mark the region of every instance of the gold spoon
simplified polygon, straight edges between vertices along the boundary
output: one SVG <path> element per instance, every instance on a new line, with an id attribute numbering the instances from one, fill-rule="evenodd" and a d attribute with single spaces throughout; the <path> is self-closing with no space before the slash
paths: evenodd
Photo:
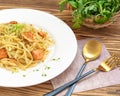
<path id="1" fill-rule="evenodd" d="M 80 69 L 76 77 L 76 78 L 80 77 L 86 66 L 87 62 L 89 62 L 93 60 L 94 60 L 99 57 L 102 49 L 101 43 L 100 43 L 96 40 L 91 40 L 87 42 L 84 47 L 83 50 L 82 54 L 85 60 L 85 62 Z M 72 93 L 74 89 L 76 84 L 72 84 L 74 85 L 71 85 L 65 96 L 71 96 Z"/>

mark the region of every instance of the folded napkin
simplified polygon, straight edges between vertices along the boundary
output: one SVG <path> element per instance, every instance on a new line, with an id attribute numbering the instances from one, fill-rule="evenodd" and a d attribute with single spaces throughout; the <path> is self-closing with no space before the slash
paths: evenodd
<path id="1" fill-rule="evenodd" d="M 90 70 L 91 69 L 98 67 L 99 64 L 104 60 L 110 56 L 109 52 L 106 49 L 104 45 L 101 41 L 102 40 L 100 40 L 96 38 L 90 38 L 88 39 L 78 40 L 78 49 L 77 54 L 74 60 L 69 68 L 61 74 L 55 78 L 51 80 L 52 84 L 54 88 L 55 89 L 68 82 L 74 79 L 79 71 L 80 68 L 85 61 L 82 55 L 82 50 L 85 44 L 88 40 L 95 39 L 99 40 L 102 44 L 102 52 L 99 58 L 93 61 L 88 62 L 88 63 L 83 73 L 84 73 Z M 87 77 L 81 81 L 78 82 L 74 90 L 74 92 L 80 92 L 89 90 L 103 87 L 117 84 L 120 84 L 120 71 L 117 67 L 117 69 L 115 69 L 109 72 L 97 72 Z M 66 91 L 67 91 L 67 89 L 57 95 L 58 96 L 64 96 Z"/>

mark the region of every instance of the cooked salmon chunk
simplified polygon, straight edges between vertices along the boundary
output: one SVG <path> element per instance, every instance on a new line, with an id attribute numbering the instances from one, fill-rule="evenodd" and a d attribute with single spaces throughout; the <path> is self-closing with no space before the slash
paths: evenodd
<path id="1" fill-rule="evenodd" d="M 18 22 L 16 21 L 10 21 L 9 24 L 18 24 Z"/>
<path id="2" fill-rule="evenodd" d="M 39 49 L 32 51 L 32 55 L 34 60 L 42 60 L 44 56 L 44 51 L 42 49 Z"/>
<path id="3" fill-rule="evenodd" d="M 47 34 L 48 33 L 44 32 L 41 31 L 37 33 L 43 38 L 46 38 Z"/>
<path id="4" fill-rule="evenodd" d="M 0 59 L 7 58 L 8 56 L 7 51 L 4 49 L 0 49 Z"/>
<path id="5" fill-rule="evenodd" d="M 27 41 L 33 42 L 34 40 L 34 36 L 32 32 L 24 32 L 23 35 L 24 39 L 29 40 Z"/>

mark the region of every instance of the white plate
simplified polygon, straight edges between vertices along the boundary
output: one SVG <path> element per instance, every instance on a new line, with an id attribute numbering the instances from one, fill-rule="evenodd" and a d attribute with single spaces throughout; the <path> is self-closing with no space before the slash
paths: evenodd
<path id="1" fill-rule="evenodd" d="M 52 15 L 41 11 L 30 9 L 6 9 L 0 11 L 0 23 L 3 23 L 15 20 L 16 21 L 31 24 L 35 25 L 33 26 L 41 27 L 46 30 L 47 30 L 49 34 L 53 37 L 55 41 L 55 45 L 52 49 L 50 54 L 46 60 L 46 61 L 41 64 L 39 64 L 36 66 L 25 71 L 21 71 L 17 73 L 13 73 L 4 69 L 0 68 L 0 86 L 11 87 L 22 87 L 29 86 L 42 83 L 51 79 L 57 76 L 66 70 L 70 65 L 74 59 L 75 56 L 77 51 L 77 44 L 75 36 L 73 32 L 69 27 L 69 26 L 62 21 L 56 17 Z M 46 66 L 50 67 L 50 69 L 46 69 Z M 41 75 L 45 75 L 46 73 L 46 77 Z M 56 59 L 57 60 L 52 60 L 52 59 Z"/>

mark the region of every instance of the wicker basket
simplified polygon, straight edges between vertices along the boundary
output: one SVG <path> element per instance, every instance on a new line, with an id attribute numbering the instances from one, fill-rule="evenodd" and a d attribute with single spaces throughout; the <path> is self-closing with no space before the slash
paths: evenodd
<path id="1" fill-rule="evenodd" d="M 120 17 L 120 11 L 118 11 L 110 20 L 102 24 L 98 24 L 94 23 L 92 19 L 88 18 L 87 18 L 83 21 L 83 25 L 90 28 L 97 29 L 101 28 L 106 27 L 112 24 L 118 20 L 118 17 Z"/>
<path id="2" fill-rule="evenodd" d="M 120 17 L 120 11 L 118 11 L 110 20 L 102 24 L 96 24 L 93 20 L 92 18 L 88 18 L 84 19 L 83 24 L 81 25 L 83 25 L 90 28 L 95 29 L 103 28 L 108 26 L 112 24 L 118 20 L 118 17 Z M 68 3 L 67 8 L 70 10 L 74 10 Z"/>

